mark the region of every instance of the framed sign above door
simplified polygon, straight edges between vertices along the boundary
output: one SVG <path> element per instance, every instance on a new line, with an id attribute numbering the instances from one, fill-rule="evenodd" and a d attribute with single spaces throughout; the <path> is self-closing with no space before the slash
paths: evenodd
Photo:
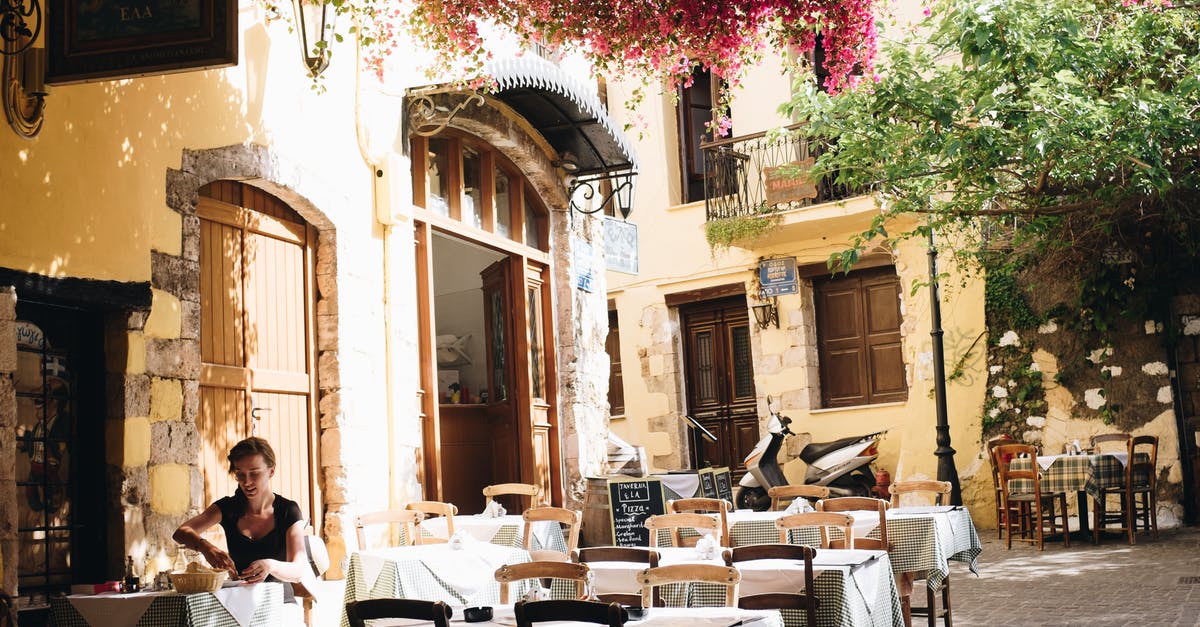
<path id="1" fill-rule="evenodd" d="M 128 3 L 96 2 L 89 0 L 51 0 L 47 37 L 48 59 L 46 83 L 60 84 L 236 65 L 238 56 L 237 45 L 238 28 L 236 0 L 137 0 Z"/>

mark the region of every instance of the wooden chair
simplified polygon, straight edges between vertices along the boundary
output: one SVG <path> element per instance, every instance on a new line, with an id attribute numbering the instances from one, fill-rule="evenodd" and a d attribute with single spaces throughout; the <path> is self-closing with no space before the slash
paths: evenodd
<path id="1" fill-rule="evenodd" d="M 318 580 L 323 576 L 330 566 L 330 559 L 327 547 L 321 537 L 316 534 L 310 524 L 306 521 L 303 541 L 306 559 L 311 569 L 311 576 L 307 572 L 303 574 L 301 580 L 291 584 L 294 596 L 299 599 L 303 612 L 304 624 L 309 627 L 313 626 L 313 606 L 317 602 Z"/>
<path id="2" fill-rule="evenodd" d="M 582 598 L 586 593 L 586 582 L 588 577 L 589 569 L 586 564 L 552 561 L 535 561 L 522 563 L 504 565 L 495 571 L 494 577 L 500 585 L 500 605 L 511 603 L 509 596 L 509 587 L 511 583 L 531 579 L 561 579 L 576 582 L 575 598 Z"/>
<path id="3" fill-rule="evenodd" d="M 391 598 L 378 598 L 347 602 L 345 606 L 346 615 L 350 627 L 365 627 L 366 621 L 378 619 L 411 619 L 429 621 L 436 627 L 449 627 L 452 610 L 445 602 Z"/>
<path id="4" fill-rule="evenodd" d="M 563 508 L 546 506 L 528 509 L 522 515 L 525 522 L 523 536 L 523 547 L 530 553 L 533 560 L 570 561 L 570 556 L 578 548 L 581 520 L 581 516 L 578 512 Z M 533 549 L 533 522 L 548 521 L 567 526 L 566 540 L 567 546 L 566 553 L 550 549 Z"/>
<path id="5" fill-rule="evenodd" d="M 829 488 L 824 486 L 810 485 L 787 485 L 783 486 L 775 486 L 768 489 L 768 494 L 771 498 L 771 510 L 776 511 L 784 511 L 793 499 L 802 497 L 813 501 L 828 498 L 830 493 Z"/>
<path id="6" fill-rule="evenodd" d="M 455 533 L 453 516 L 459 511 L 453 504 L 436 501 L 416 501 L 406 504 L 405 509 L 422 513 L 424 518 L 415 524 L 415 539 L 414 544 L 434 544 L 447 542 Z M 443 538 L 431 535 L 427 537 L 422 533 L 421 521 L 434 516 L 443 516 L 446 520 L 447 536 Z"/>
<path id="7" fill-rule="evenodd" d="M 726 549 L 722 555 L 727 566 L 735 566 L 741 562 L 766 559 L 781 559 L 802 561 L 804 565 L 804 593 L 770 593 L 744 596 L 739 598 L 737 606 L 747 609 L 786 609 L 805 610 L 807 620 L 805 624 L 816 626 L 816 611 L 819 605 L 813 585 L 813 559 L 817 551 L 809 546 L 786 544 L 759 544 Z"/>
<path id="8" fill-rule="evenodd" d="M 728 520 L 728 514 L 730 507 L 729 502 L 723 499 L 707 498 L 687 498 L 687 499 L 668 500 L 666 509 L 668 513 L 694 513 L 717 514 L 720 530 L 720 537 L 721 545 L 727 547 L 731 546 L 730 531 Z M 684 543 L 688 542 L 692 538 L 683 538 Z"/>
<path id="9" fill-rule="evenodd" d="M 942 618 L 945 623 L 946 627 L 952 627 L 952 608 L 950 598 L 950 576 L 948 573 L 940 586 L 941 596 L 941 608 L 937 608 L 936 591 L 924 585 L 926 593 L 926 606 L 909 605 L 910 614 L 926 616 L 930 627 L 936 625 L 937 619 Z M 921 494 L 932 495 L 935 504 L 942 505 L 951 491 L 951 483 L 940 481 L 919 480 L 893 483 L 890 489 L 892 497 L 891 503 L 893 507 L 898 507 L 901 495 L 910 494 Z M 909 577 L 906 582 L 902 582 L 901 588 L 905 588 L 905 584 L 914 584 L 913 578 Z"/>
<path id="10" fill-rule="evenodd" d="M 1102 488 L 1096 500 L 1093 517 L 1093 540 L 1098 543 L 1101 530 L 1117 530 L 1126 532 L 1130 544 L 1135 544 L 1139 522 L 1144 530 L 1151 532 L 1154 539 L 1158 540 L 1157 523 L 1157 481 L 1156 468 L 1158 440 L 1155 436 L 1129 437 L 1126 443 L 1127 458 L 1123 485 L 1118 487 Z M 1111 493 L 1120 498 L 1120 510 L 1110 512 L 1107 508 L 1107 497 Z M 1109 523 L 1119 523 L 1121 527 L 1108 527 Z M 1139 461 L 1138 455 L 1143 456 Z"/>
<path id="11" fill-rule="evenodd" d="M 519 601 L 514 606 L 517 627 L 531 627 L 534 623 L 563 621 L 593 623 L 613 627 L 622 627 L 628 617 L 626 611 L 616 603 L 608 603 L 584 600 L 549 600 L 531 602 Z"/>
<path id="12" fill-rule="evenodd" d="M 1028 541 L 1037 544 L 1039 550 L 1044 550 L 1044 538 L 1048 522 L 1050 535 L 1059 533 L 1057 526 L 1056 503 L 1061 505 L 1062 533 L 1065 546 L 1069 546 L 1070 539 L 1067 525 L 1066 496 L 1065 492 L 1044 492 L 1041 487 L 1040 468 L 1037 463 L 1035 446 L 1024 444 L 1000 444 L 994 450 L 994 454 L 1000 459 L 1024 456 L 1029 458 L 1030 470 L 1012 470 L 1011 464 L 1000 465 L 1000 480 L 1004 510 L 1013 510 L 1015 503 L 1024 514 L 1018 517 L 1008 516 L 1005 521 L 1007 540 L 1007 548 L 1011 549 L 1014 529 L 1026 523 L 1033 534 L 1031 538 L 1021 537 L 1020 541 Z M 1030 480 L 1033 486 L 1033 492 L 1012 493 L 1009 482 L 1018 479 Z"/>
<path id="13" fill-rule="evenodd" d="M 572 554 L 572 561 L 586 564 L 596 562 L 622 562 L 644 564 L 649 568 L 655 568 L 659 566 L 659 552 L 652 549 L 637 547 L 617 547 L 593 547 L 580 549 Z M 597 594 L 596 598 L 604 602 L 614 602 L 624 605 L 641 606 L 641 592 L 631 592 L 626 593 L 621 592 Z M 656 605 L 659 599 L 655 599 Z"/>
<path id="14" fill-rule="evenodd" d="M 710 583 L 724 586 L 726 590 L 725 607 L 737 607 L 738 590 L 741 577 L 739 571 L 733 567 L 708 564 L 687 563 L 663 566 L 647 569 L 639 573 L 638 580 L 642 587 L 642 607 L 650 607 L 655 597 L 655 588 L 668 584 L 697 582 Z"/>
<path id="15" fill-rule="evenodd" d="M 1100 453 L 1104 449 L 1110 449 L 1113 451 L 1124 452 L 1127 447 L 1128 440 L 1132 439 L 1132 435 L 1128 433 L 1105 433 L 1091 436 L 1090 441 L 1091 447 L 1094 453 Z M 1107 443 L 1119 443 L 1112 446 L 1101 446 Z"/>
<path id="16" fill-rule="evenodd" d="M 486 500 L 501 500 L 496 497 L 513 497 L 502 499 L 502 505 L 512 513 L 539 505 L 541 493 L 541 487 L 537 485 L 520 483 L 504 483 L 500 484 L 489 485 L 483 488 L 482 492 Z M 528 503 L 524 508 L 519 497 L 528 497 Z"/>
<path id="17" fill-rule="evenodd" d="M 783 544 L 790 544 L 790 532 L 794 530 L 817 527 L 820 533 L 820 547 L 829 549 L 834 542 L 844 543 L 848 539 L 852 544 L 854 539 L 853 519 L 850 515 L 839 513 L 815 512 L 805 512 L 784 516 L 775 520 L 775 525 L 779 532 L 779 542 Z M 841 540 L 837 540 L 829 531 L 830 527 L 841 529 Z"/>
<path id="18" fill-rule="evenodd" d="M 1001 465 L 1007 466 L 1008 458 L 998 460 L 994 454 L 995 447 L 1004 444 L 1016 442 L 1012 437 L 1006 434 L 989 439 L 986 443 L 986 448 L 991 469 L 993 483 L 997 530 L 997 539 L 1002 539 L 1005 527 L 1005 522 L 1010 515 L 1021 520 L 1021 513 L 1019 509 L 1009 512 L 1004 509 L 999 477 Z"/>
<path id="19" fill-rule="evenodd" d="M 931 497 L 935 505 L 944 505 L 949 496 L 952 487 L 950 482 L 930 480 L 910 480 L 897 482 L 890 484 L 891 507 L 899 507 L 903 495 L 923 495 Z"/>
<path id="20" fill-rule="evenodd" d="M 843 543 L 833 542 L 829 548 L 843 548 L 866 549 L 889 551 L 891 547 L 888 539 L 887 530 L 886 512 L 890 507 L 890 503 L 884 500 L 870 497 L 840 497 L 818 500 L 816 507 L 819 512 L 877 511 L 879 519 L 877 529 L 879 538 L 871 538 L 854 536 L 853 543 L 847 542 Z"/>
<path id="21" fill-rule="evenodd" d="M 648 517 L 644 525 L 650 530 L 650 543 L 656 546 L 658 537 L 658 530 L 663 529 L 670 530 L 671 534 L 672 546 L 678 547 L 685 546 L 695 546 L 699 537 L 681 537 L 680 529 L 689 528 L 696 530 L 701 535 L 707 530 L 717 536 L 720 532 L 720 521 L 716 518 L 704 514 L 690 513 L 670 513 Z M 723 539 L 718 537 L 718 541 L 723 543 Z"/>
<path id="22" fill-rule="evenodd" d="M 400 546 L 406 546 L 414 544 L 418 539 L 417 526 L 425 516 L 422 512 L 404 509 L 404 510 L 385 510 L 361 514 L 355 517 L 354 522 L 359 549 L 364 550 L 368 549 L 365 527 L 378 524 L 397 524 L 401 526 Z"/>

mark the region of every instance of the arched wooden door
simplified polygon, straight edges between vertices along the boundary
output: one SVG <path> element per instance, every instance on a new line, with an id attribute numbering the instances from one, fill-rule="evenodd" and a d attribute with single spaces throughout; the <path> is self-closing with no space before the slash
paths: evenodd
<path id="1" fill-rule="evenodd" d="M 234 443 L 252 434 L 266 438 L 276 451 L 278 470 L 272 483 L 274 491 L 299 503 L 303 512 L 319 525 L 320 501 L 315 480 L 316 456 L 314 310 L 314 272 L 315 230 L 280 200 L 256 188 L 235 181 L 218 181 L 202 189 L 197 211 L 200 221 L 201 367 L 197 421 L 205 503 L 233 493 L 237 485 L 227 471 L 226 453 Z"/>

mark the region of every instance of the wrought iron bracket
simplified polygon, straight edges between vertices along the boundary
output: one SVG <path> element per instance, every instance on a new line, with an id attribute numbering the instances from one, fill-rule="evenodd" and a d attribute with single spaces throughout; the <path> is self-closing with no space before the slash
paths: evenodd
<path id="1" fill-rule="evenodd" d="M 411 100 L 409 106 L 412 117 L 418 122 L 412 132 L 417 135 L 424 137 L 428 137 L 436 135 L 446 128 L 455 117 L 470 104 L 482 107 L 485 103 L 485 99 L 481 94 L 470 92 L 466 98 L 452 109 L 436 105 L 430 94 L 423 94 L 410 96 Z M 440 123 L 434 122 L 444 116 Z"/>
<path id="2" fill-rule="evenodd" d="M 582 176 L 572 179 L 568 187 L 568 195 L 570 199 L 570 208 L 582 214 L 596 214 L 613 202 L 623 219 L 627 219 L 632 210 L 632 202 L 633 182 L 637 172 L 631 169 L 623 169 Z M 590 208 L 584 208 L 576 200 L 585 201 Z M 597 198 L 599 202 L 591 202 Z"/>
<path id="3" fill-rule="evenodd" d="M 42 27 L 42 9 L 40 0 L 31 0 L 27 8 L 24 0 L 0 0 L 0 39 L 3 45 L 0 49 L 0 54 L 7 56 L 18 55 L 35 44 Z"/>

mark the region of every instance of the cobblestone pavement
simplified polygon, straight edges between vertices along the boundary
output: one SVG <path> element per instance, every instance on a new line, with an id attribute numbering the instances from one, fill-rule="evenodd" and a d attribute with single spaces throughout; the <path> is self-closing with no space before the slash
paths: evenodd
<path id="1" fill-rule="evenodd" d="M 971 574 L 962 564 L 952 563 L 953 581 L 951 598 L 955 626 L 1084 625 L 1091 627 L 1126 625 L 1151 626 L 1200 626 L 1200 526 L 1161 530 L 1158 542 L 1141 533 L 1133 546 L 1116 533 L 1104 535 L 1099 546 L 1077 533 L 1072 536 L 1071 548 L 1065 548 L 1059 538 L 1047 540 L 1044 553 L 1028 543 L 1015 544 L 1010 552 L 992 530 L 979 530 L 985 546 L 978 562 L 979 578 Z M 925 617 L 917 617 L 913 624 L 922 626 Z"/>

